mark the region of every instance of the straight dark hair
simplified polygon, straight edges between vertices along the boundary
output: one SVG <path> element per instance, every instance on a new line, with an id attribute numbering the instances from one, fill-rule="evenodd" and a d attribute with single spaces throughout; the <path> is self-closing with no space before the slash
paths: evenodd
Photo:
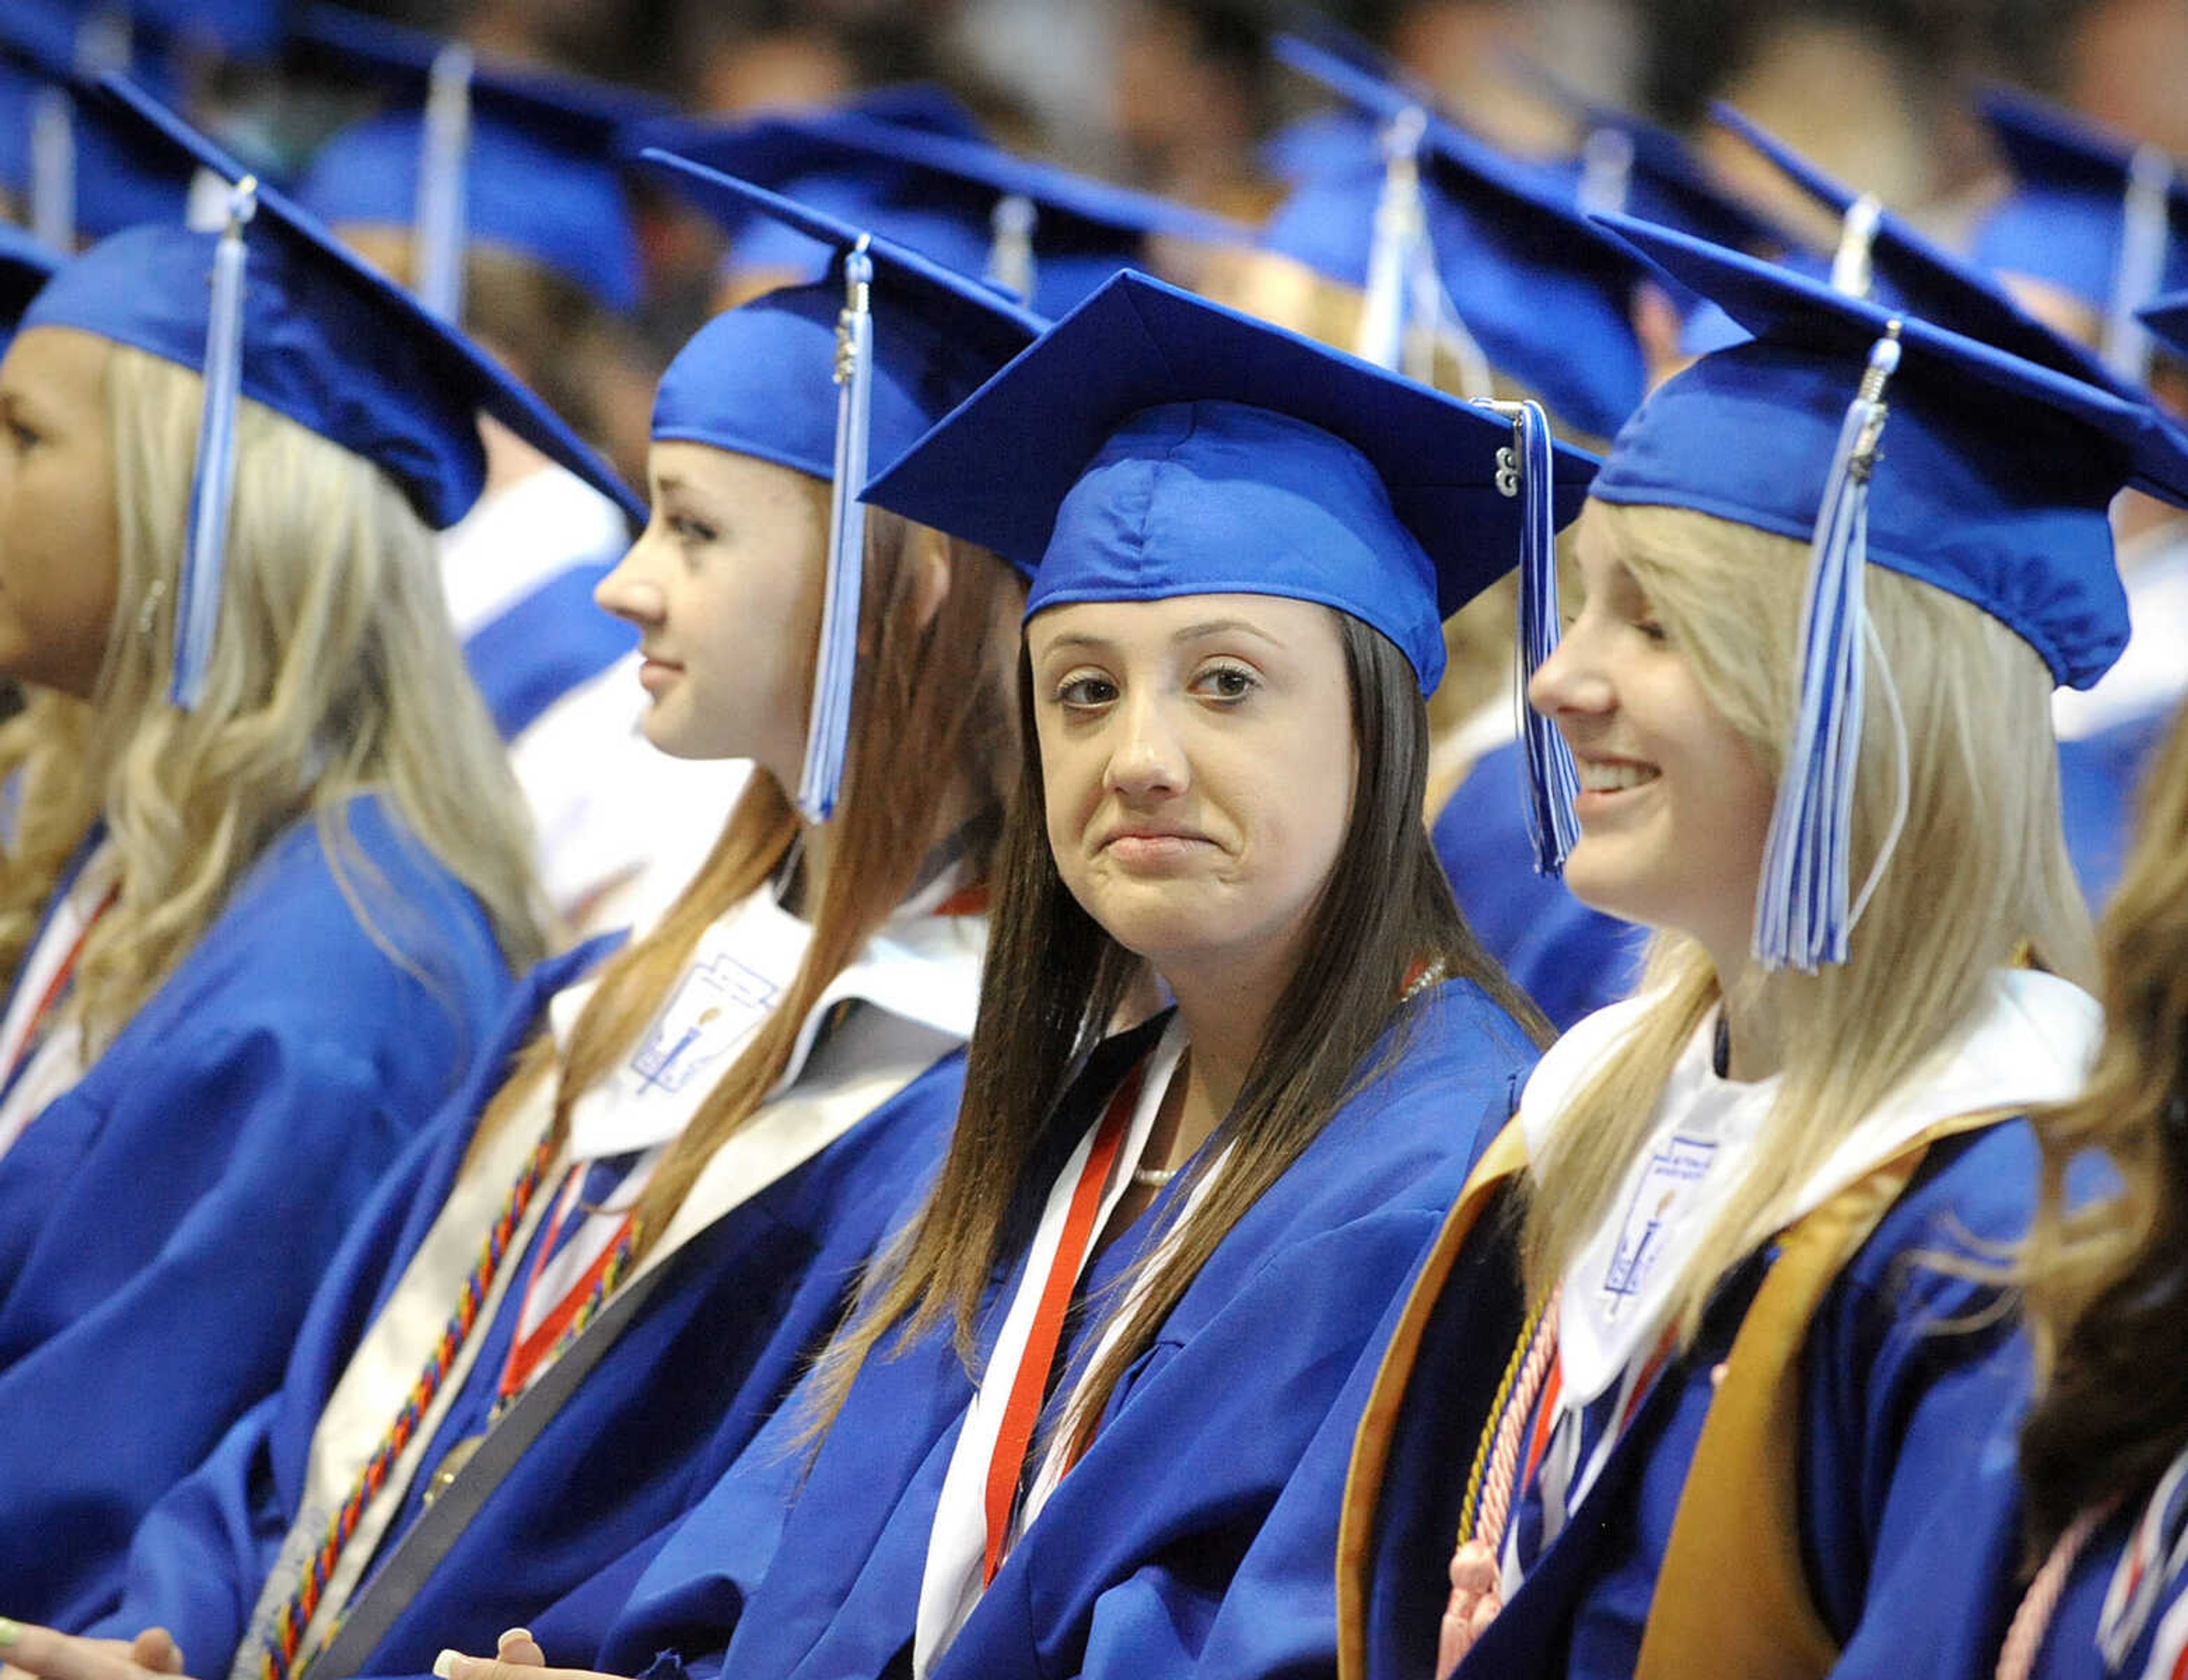
<path id="1" fill-rule="evenodd" d="M 1107 1311 L 1143 1290 L 1114 1348 L 1087 1373 L 1063 1427 L 1083 1447 L 1120 1379 L 1221 1241 L 1350 1097 L 1401 1052 L 1403 989 L 1418 964 L 1441 962 L 1446 975 L 1474 980 L 1542 1043 L 1551 1035 L 1546 1021 L 1470 933 L 1430 845 L 1421 813 L 1429 748 L 1426 709 L 1411 667 L 1391 642 L 1358 620 L 1339 612 L 1360 770 L 1338 859 L 1310 923 L 1300 962 L 1277 1000 L 1255 1066 L 1217 1134 L 1231 1144 L 1225 1169 L 1197 1205 L 1180 1192 L 1170 1208 L 1188 1209 L 1163 1242 L 1114 1289 Z M 1027 655 L 1021 650 L 1019 708 L 1024 752 L 1018 792 L 1006 823 L 991 934 L 962 1107 L 939 1180 L 918 1217 L 871 1267 L 853 1317 L 821 1357 L 814 1434 L 826 1431 L 866 1360 L 894 1328 L 894 1351 L 950 1318 L 959 1352 L 972 1365 L 978 1313 L 991 1272 L 1024 1240 L 1029 1164 L 1046 1153 L 1059 1098 L 1114 1022 L 1142 966 L 1085 910 L 1063 884 L 1049 846 Z"/>

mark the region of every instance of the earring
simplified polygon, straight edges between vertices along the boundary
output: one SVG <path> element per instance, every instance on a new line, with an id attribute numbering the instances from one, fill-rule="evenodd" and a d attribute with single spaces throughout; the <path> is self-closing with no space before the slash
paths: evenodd
<path id="1" fill-rule="evenodd" d="M 166 583 L 165 578 L 154 578 L 147 589 L 138 615 L 137 628 L 139 635 L 148 637 L 154 633 L 158 612 L 166 590 Z"/>

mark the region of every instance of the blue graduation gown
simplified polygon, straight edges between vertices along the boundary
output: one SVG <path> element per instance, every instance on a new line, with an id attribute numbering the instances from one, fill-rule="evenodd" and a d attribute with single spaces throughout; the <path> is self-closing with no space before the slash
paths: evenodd
<path id="1" fill-rule="evenodd" d="M 610 559 L 569 567 L 471 632 L 462 645 L 465 662 L 504 740 L 513 740 L 561 696 L 601 673 L 638 646 L 636 629 L 601 610 L 593 600 L 595 588 L 617 562 Z"/>
<path id="2" fill-rule="evenodd" d="M 578 1588 L 667 1528 L 709 1484 L 692 1473 L 693 1461 L 734 1455 L 768 1418 L 839 1317 L 855 1275 L 905 1197 L 933 1169 L 961 1091 L 962 1053 L 944 1057 L 819 1153 L 725 1216 L 672 1256 L 661 1284 L 482 1507 L 364 1665 L 364 1672 L 424 1673 L 442 1648 L 491 1651 L 497 1635 Z M 132 1551 L 126 1599 L 97 1631 L 119 1636 L 157 1624 L 173 1632 L 198 1675 L 225 1672 L 299 1504 L 313 1431 L 351 1353 L 442 1208 L 480 1113 L 552 994 L 576 980 L 601 950 L 598 942 L 537 976 L 469 1089 L 381 1190 L 316 1299 L 282 1387 L 144 1522 Z M 510 1292 L 378 1554 L 382 1562 L 420 1513 L 420 1492 L 453 1444 L 482 1432 L 521 1302 Z"/>
<path id="3" fill-rule="evenodd" d="M 1646 930 L 1602 914 L 1581 902 L 1558 878 L 1537 874 L 1525 822 L 1520 746 L 1514 741 L 1482 753 L 1435 820 L 1432 842 L 1469 925 L 1484 945 L 1561 1032 L 1580 1018 L 1628 995 L 1638 975 Z"/>
<path id="4" fill-rule="evenodd" d="M 2092 906 L 2101 908 L 2108 900 L 2119 877 L 2132 836 L 2136 799 L 2143 774 L 2157 753 L 2172 723 L 2174 713 L 2168 708 L 2118 724 L 2089 736 L 2060 742 L 2058 748 L 2063 821 L 2069 854 L 2083 890 Z"/>
<path id="5" fill-rule="evenodd" d="M 1846 1647 L 1910 1599 L 1909 1585 L 1938 1565 L 1929 1536 L 1943 1490 L 2020 1402 L 2027 1381 L 2024 1346 L 2006 1324 L 1961 1333 L 1939 1328 L 1991 1305 L 1993 1287 L 1924 1265 L 1925 1256 L 1970 1254 L 1969 1240 L 2010 1244 L 2026 1231 L 2036 1187 L 2036 1146 L 2026 1124 L 2012 1121 L 1944 1141 L 1827 1291 L 1803 1347 L 1799 1492 L 1802 1550 L 1814 1602 L 1836 1640 Z M 1657 1576 L 1714 1387 L 1711 1372 L 1723 1359 L 1775 1251 L 1766 1249 L 1719 1288 L 1695 1347 L 1666 1367 L 1576 1513 L 1460 1666 L 1462 1679 L 1508 1675 L 1630 1676 Z M 1395 1426 L 1375 1531 L 1368 1632 L 1368 1672 L 1379 1679 L 1430 1676 L 1463 1486 L 1493 1386 L 1517 1330 L 1513 1286 L 1480 1267 L 1499 1243 L 1470 1242 L 1474 1268 L 1445 1289 Z"/>
<path id="6" fill-rule="evenodd" d="M 1339 1501 L 1292 1491 L 1300 1465 L 1332 1457 L 1356 1423 L 1357 1371 L 1380 1352 L 1373 1339 L 1476 1154 L 1511 1112 L 1537 1052 L 1513 1022 L 1469 982 L 1445 984 L 1417 1005 L 1405 1052 L 1346 1104 L 1212 1254 L 1106 1408 L 1093 1443 L 1015 1547 L 936 1671 L 942 1676 L 1256 1674 L 1327 1668 L 1334 1648 L 1334 1556 Z M 794 1450 L 803 1417 L 788 1407 L 652 1559 L 606 1641 L 591 1651 L 562 1643 L 555 1616 L 532 1623 L 554 1660 L 633 1672 L 828 1677 L 840 1680 L 909 1672 L 909 1649 L 935 1507 L 972 1385 L 945 1333 L 869 1361 L 817 1454 Z M 1152 1049 L 1159 1023 L 1106 1044 L 1070 1093 L 1047 1160 L 1030 1176 L 1041 1190 L 1125 1070 Z M 1101 1257 L 1080 1297 L 1119 1274 L 1155 1221 L 1153 1209 Z M 1016 1280 L 1015 1263 L 983 1311 L 982 1347 L 996 1333 Z M 1080 1325 L 1065 1357 L 1085 1353 Z"/>
<path id="7" fill-rule="evenodd" d="M 274 1388 L 319 1277 L 380 1175 L 448 1095 L 488 1031 L 510 981 L 483 911 L 374 798 L 359 798 L 345 812 L 353 843 L 386 888 L 347 860 L 347 879 L 363 897 L 381 943 L 359 924 L 312 820 L 276 838 L 193 950 L 72 1088 L 47 1105 L 0 1160 L 0 1586 L 10 1614 L 78 1626 L 112 1597 L 131 1532 L 143 1512 L 201 1460 L 234 1422 Z"/>

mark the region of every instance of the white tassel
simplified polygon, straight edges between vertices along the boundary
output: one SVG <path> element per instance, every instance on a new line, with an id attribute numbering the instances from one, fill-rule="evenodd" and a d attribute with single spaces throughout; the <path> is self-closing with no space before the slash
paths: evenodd
<path id="1" fill-rule="evenodd" d="M 847 753 L 855 670 L 865 554 L 866 505 L 859 499 L 867 477 L 873 347 L 871 290 L 873 268 L 864 234 L 845 258 L 846 306 L 839 319 L 835 378 L 840 388 L 823 612 L 811 695 L 806 747 L 797 801 L 801 815 L 810 822 L 826 821 L 832 814 L 838 797 Z"/>
<path id="2" fill-rule="evenodd" d="M 48 247 L 63 254 L 73 254 L 76 245 L 76 155 L 73 102 L 62 87 L 50 86 L 41 89 L 33 102 L 30 141 L 30 223 L 34 236 Z"/>
<path id="3" fill-rule="evenodd" d="M 176 601 L 175 649 L 169 698 L 180 708 L 192 709 L 202 697 L 217 629 L 234 467 L 235 426 L 240 393 L 246 259 L 245 231 L 257 211 L 256 178 L 245 177 L 231 190 L 226 225 L 215 248 L 206 357 L 202 374 L 205 391 L 184 555 Z"/>
<path id="4" fill-rule="evenodd" d="M 2152 343 L 2136 312 L 2157 296 L 2163 284 L 2170 235 L 2170 199 L 2176 171 L 2172 159 L 2163 149 L 2146 144 L 2138 147 L 2131 157 L 2123 204 L 2121 246 L 2103 331 L 2101 355 L 2106 368 L 2137 386 L 2148 381 Z"/>
<path id="5" fill-rule="evenodd" d="M 1829 282 L 1835 291 L 1857 298 L 1868 298 L 1873 285 L 1873 250 L 1884 207 L 1875 195 L 1864 194 L 1854 200 L 1843 214 L 1839 243 L 1835 253 Z"/>
<path id="6" fill-rule="evenodd" d="M 1887 409 L 1885 390 L 1898 364 L 1900 324 L 1895 320 L 1872 348 L 1862 383 L 1842 422 L 1812 545 L 1811 568 L 1800 628 L 1799 707 L 1766 842 L 1756 906 L 1752 952 L 1766 971 L 1793 967 L 1807 973 L 1846 960 L 1853 919 L 1849 905 L 1854 799 L 1863 734 L 1867 623 L 1865 603 L 1868 497 Z"/>
<path id="7" fill-rule="evenodd" d="M 468 48 L 459 43 L 443 48 L 433 59 L 421 132 L 414 231 L 415 295 L 430 314 L 452 324 L 460 324 L 467 239 L 466 176 L 471 125 L 471 85 L 475 61 Z"/>
<path id="8" fill-rule="evenodd" d="M 1037 283 L 1037 267 L 1034 240 L 1038 222 L 1037 206 L 1023 194 L 1009 194 L 998 200 L 991 213 L 991 242 L 986 279 L 1013 293 L 1023 302 L 1031 304 Z"/>
<path id="9" fill-rule="evenodd" d="M 1632 136 L 1615 125 L 1593 128 L 1583 142 L 1581 173 L 1576 193 L 1576 206 L 1583 215 L 1625 214 L 1627 209 L 1635 149 Z"/>
<path id="10" fill-rule="evenodd" d="M 1426 113 L 1412 106 L 1393 118 L 1383 138 L 1385 162 L 1383 188 L 1374 214 L 1363 309 L 1353 349 L 1359 357 L 1384 369 L 1399 369 L 1404 354 L 1409 290 L 1414 285 L 1427 233 L 1418 175 L 1418 150 L 1426 127 Z"/>

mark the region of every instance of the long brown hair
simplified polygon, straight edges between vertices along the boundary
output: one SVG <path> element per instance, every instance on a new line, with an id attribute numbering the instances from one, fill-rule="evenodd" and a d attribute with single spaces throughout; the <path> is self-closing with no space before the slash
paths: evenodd
<path id="1" fill-rule="evenodd" d="M 1410 668 L 1391 643 L 1359 621 L 1339 613 L 1360 770 L 1339 853 L 1302 944 L 1305 955 L 1276 1002 L 1256 1063 L 1219 1131 L 1233 1144 L 1227 1166 L 1196 1206 L 1182 1193 L 1170 1205 L 1188 1209 L 1165 1243 L 1149 1245 L 1160 1266 L 1120 1281 L 1114 1301 L 1145 1288 L 1114 1348 L 1087 1373 L 1063 1427 L 1083 1443 L 1124 1373 L 1232 1226 L 1298 1158 L 1346 1098 L 1375 1072 L 1369 1055 L 1399 1013 L 1399 996 L 1412 964 L 1441 959 L 1451 976 L 1473 979 L 1540 1039 L 1549 1034 L 1538 1012 L 1478 944 L 1458 910 L 1419 817 L 1429 746 L 1425 708 Z M 962 1106 L 940 1177 L 917 1219 L 872 1268 L 854 1318 L 822 1357 L 815 1427 L 831 1423 L 863 1362 L 894 1327 L 899 1346 L 951 1319 L 959 1352 L 971 1363 L 978 1309 L 990 1272 L 1017 1241 L 1028 1165 L 1044 1153 L 1059 1097 L 1115 1017 L 1142 965 L 1081 908 L 1059 876 L 1046 838 L 1045 787 L 1037 752 L 1027 752 L 1005 834 L 996 903 Z M 1031 686 L 1020 656 L 1020 728 L 1033 739 Z"/>
<path id="2" fill-rule="evenodd" d="M 870 510 L 849 758 L 825 894 L 807 912 L 815 931 L 795 979 L 652 1173 L 636 1209 L 641 1248 L 659 1235 L 716 1149 L 749 1119 L 781 1080 L 801 1026 L 824 990 L 908 896 L 952 809 L 965 820 L 973 871 L 985 874 L 1016 747 L 999 667 L 1021 586 L 1002 562 L 984 551 L 878 509 Z M 775 874 L 799 832 L 791 799 L 769 772 L 757 769 L 706 861 L 656 926 L 606 964 L 572 1031 L 561 1070 L 551 1125 L 559 1138 L 576 1099 L 613 1069 L 658 1010 L 708 927 Z M 552 1034 L 540 1034 L 488 1109 L 478 1131 L 482 1139 L 507 1120 L 557 1064 Z M 950 578 L 940 606 L 923 624 L 914 611 L 916 544 L 945 544 Z"/>
<path id="3" fill-rule="evenodd" d="M 2021 1449 L 2029 1536 L 2040 1553 L 2081 1510 L 2113 1496 L 2141 1497 L 2188 1442 L 2188 1343 L 2180 1328 L 2188 1305 L 2188 711 L 2183 711 L 2144 783 L 2134 839 L 2121 882 L 2100 927 L 2105 1034 L 2089 1082 L 2078 1099 L 2040 1118 L 2037 1129 L 2043 1159 L 2039 1206 L 2025 1258 L 2026 1310 L 2043 1385 L 2022 1429 Z M 2109 1159 L 2119 1178 L 2117 1193 L 2070 1205 L 2067 1177 L 2072 1161 L 2095 1151 Z"/>

